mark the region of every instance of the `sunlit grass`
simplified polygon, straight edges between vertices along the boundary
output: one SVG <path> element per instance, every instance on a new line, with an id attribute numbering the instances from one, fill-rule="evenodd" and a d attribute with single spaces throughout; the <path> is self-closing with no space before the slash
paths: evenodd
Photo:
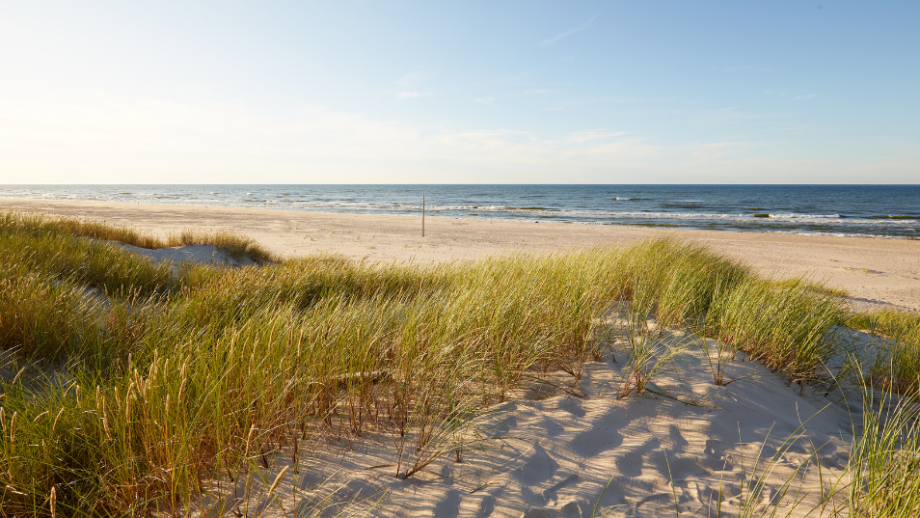
<path id="1" fill-rule="evenodd" d="M 845 289 L 831 287 L 821 283 L 808 280 L 807 278 L 794 277 L 785 279 L 771 281 L 776 286 L 782 288 L 804 288 L 808 290 L 827 295 L 839 297 L 848 297 L 849 293 Z"/>
<path id="2" fill-rule="evenodd" d="M 224 230 L 212 232 L 199 232 L 187 230 L 178 234 L 169 236 L 162 246 L 147 246 L 143 248 L 157 248 L 201 244 L 212 244 L 218 246 L 230 255 L 237 258 L 244 257 L 260 262 L 277 262 L 281 260 L 275 255 L 252 239 Z"/>
<path id="3" fill-rule="evenodd" d="M 876 394 L 867 389 L 863 393 L 861 418 L 856 424 L 859 432 L 855 438 L 846 472 L 851 479 L 844 489 L 848 495 L 846 509 L 850 516 L 869 517 L 898 517 L 915 516 L 920 510 L 920 407 L 915 402 L 918 396 L 916 391 L 899 398 L 889 393 Z"/>
<path id="4" fill-rule="evenodd" d="M 90 221 L 76 218 L 54 217 L 41 214 L 7 211 L 0 213 L 0 232 L 27 233 L 31 235 L 46 235 L 86 237 L 99 240 L 120 242 L 143 248 L 154 249 L 166 246 L 164 242 L 153 237 L 141 235 L 132 229 L 112 225 L 102 222 Z"/>
<path id="5" fill-rule="evenodd" d="M 881 388 L 902 393 L 920 393 L 920 314 L 902 312 L 891 310 L 882 310 L 877 312 L 861 313 L 850 316 L 847 322 L 848 326 L 891 339 L 887 348 L 881 355 L 875 365 L 871 366 L 868 377 L 875 385 Z"/>
<path id="6" fill-rule="evenodd" d="M 258 261 L 278 262 L 279 258 L 250 238 L 227 231 L 204 232 L 188 230 L 161 239 L 141 234 L 132 229 L 96 221 L 62 217 L 53 217 L 41 214 L 25 213 L 8 211 L 0 213 L 0 232 L 25 233 L 34 236 L 73 236 L 90 238 L 95 240 L 117 242 L 147 249 L 156 249 L 186 245 L 203 244 L 217 245 L 234 257 L 246 257 Z"/>

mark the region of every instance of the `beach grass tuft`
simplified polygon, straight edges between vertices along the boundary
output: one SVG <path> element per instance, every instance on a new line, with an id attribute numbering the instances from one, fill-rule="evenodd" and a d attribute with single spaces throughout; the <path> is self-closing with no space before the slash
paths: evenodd
<path id="1" fill-rule="evenodd" d="M 880 311 L 852 314 L 847 320 L 847 325 L 855 329 L 862 330 L 872 334 L 888 338 L 889 342 L 866 376 L 874 385 L 885 390 L 890 390 L 904 394 L 917 394 L 920 390 L 920 314 L 885 309 Z"/>

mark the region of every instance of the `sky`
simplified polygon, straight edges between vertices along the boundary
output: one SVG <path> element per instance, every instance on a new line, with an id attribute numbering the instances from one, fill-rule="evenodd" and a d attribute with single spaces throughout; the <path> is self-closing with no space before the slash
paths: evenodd
<path id="1" fill-rule="evenodd" d="M 920 2 L 764 1 L 468 1 L 458 2 L 41 2 L 0 3 L 0 183 L 580 183 L 584 184 L 713 183 L 920 183 Z"/>

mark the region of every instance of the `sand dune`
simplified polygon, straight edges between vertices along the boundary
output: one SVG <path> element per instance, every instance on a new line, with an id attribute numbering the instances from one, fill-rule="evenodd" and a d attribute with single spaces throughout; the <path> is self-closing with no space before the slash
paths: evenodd
<path id="1" fill-rule="evenodd" d="M 141 248 L 131 245 L 119 243 L 119 247 L 127 251 L 147 257 L 154 261 L 161 261 L 166 260 L 175 263 L 181 263 L 187 261 L 195 263 L 211 264 L 232 267 L 237 267 L 257 264 L 253 260 L 247 257 L 235 258 L 229 255 L 214 245 L 186 245 L 152 250 Z"/>
<path id="2" fill-rule="evenodd" d="M 716 386 L 697 337 L 666 333 L 661 340 L 688 348 L 654 380 L 647 391 L 618 399 L 624 357 L 589 363 L 580 382 L 573 385 L 571 376 L 560 373 L 550 377 L 558 385 L 534 384 L 475 425 L 487 440 L 477 441 L 474 434 L 459 464 L 451 450 L 408 481 L 395 477 L 399 454 L 399 437 L 372 433 L 358 440 L 334 439 L 304 446 L 296 475 L 291 469 L 271 497 L 265 496 L 281 466 L 292 466 L 291 458 L 280 458 L 278 465 L 269 470 L 255 469 L 251 477 L 223 490 L 224 499 L 210 499 L 205 514 L 218 515 L 233 508 L 260 511 L 262 516 L 305 515 L 316 506 L 325 507 L 325 516 L 369 508 L 368 516 L 431 516 L 588 517 L 598 508 L 597 516 L 718 516 L 737 516 L 746 505 L 752 511 L 770 513 L 771 503 L 782 501 L 779 516 L 827 515 L 843 496 L 834 494 L 847 463 L 854 420 L 860 420 L 858 388 L 846 398 L 840 390 L 824 391 L 792 384 L 740 354 L 727 366 L 725 386 Z M 416 454 L 409 438 L 402 462 L 412 462 Z M 864 334 L 852 333 L 852 338 L 866 345 Z"/>
<path id="3" fill-rule="evenodd" d="M 767 274 L 783 277 L 807 275 L 850 292 L 855 310 L 887 307 L 920 311 L 920 241 L 895 239 L 680 230 L 638 227 L 427 218 L 425 238 L 421 237 L 421 219 L 407 216 L 379 216 L 233 208 L 5 199 L 0 202 L 0 208 L 78 216 L 134 227 L 141 231 L 163 236 L 191 228 L 206 231 L 228 229 L 247 235 L 277 254 L 288 257 L 320 252 L 334 253 L 357 259 L 424 262 L 472 259 L 516 251 L 547 252 L 600 245 L 623 245 L 640 239 L 666 237 L 699 242 L 719 253 L 743 260 Z"/>
<path id="4" fill-rule="evenodd" d="M 577 383 L 571 374 L 551 372 L 544 382 L 529 380 L 509 401 L 470 421 L 463 434 L 462 462 L 456 462 L 456 440 L 416 450 L 412 437 L 371 431 L 358 438 L 341 436 L 333 429 L 321 440 L 299 445 L 296 460 L 293 451 L 266 460 L 268 466 L 254 465 L 247 477 L 212 481 L 211 496 L 195 503 L 195 512 L 209 517 L 244 511 L 251 516 L 314 516 L 333 516 L 363 509 L 371 516 L 512 516 L 516 517 L 659 516 L 742 515 L 745 508 L 760 512 L 781 501 L 780 514 L 824 516 L 843 499 L 832 492 L 845 473 L 855 422 L 860 422 L 859 388 L 833 389 L 795 384 L 741 354 L 726 364 L 725 385 L 714 384 L 710 363 L 698 337 L 664 330 L 660 344 L 683 351 L 654 376 L 646 391 L 621 397 L 625 361 L 622 322 L 612 317 L 607 323 L 612 342 L 604 361 L 589 362 Z M 202 230 L 230 229 L 250 236 L 274 252 L 289 257 L 324 251 L 367 260 L 425 262 L 475 258 L 516 251 L 543 252 L 629 242 L 650 237 L 672 237 L 705 243 L 715 251 L 741 258 L 768 273 L 784 276 L 807 274 L 849 291 L 862 307 L 893 306 L 920 310 L 920 242 L 898 240 L 680 231 L 654 229 L 430 219 L 425 239 L 413 218 L 226 209 L 55 202 L 5 202 L 2 207 L 84 216 L 163 235 L 191 228 Z M 211 246 L 135 252 L 157 259 L 230 262 Z M 874 346 L 866 335 L 847 330 L 851 344 L 868 355 Z M 408 479 L 395 476 L 427 455 L 432 461 Z M 268 491 L 283 468 L 289 467 L 271 496 Z"/>

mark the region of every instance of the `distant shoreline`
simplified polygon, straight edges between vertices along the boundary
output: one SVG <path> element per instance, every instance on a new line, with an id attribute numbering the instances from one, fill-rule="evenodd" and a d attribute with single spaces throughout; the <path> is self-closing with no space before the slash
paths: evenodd
<path id="1" fill-rule="evenodd" d="M 113 203 L 183 205 L 194 207 L 248 208 L 349 214 L 418 216 L 421 212 L 424 198 L 427 216 L 478 221 L 556 222 L 712 231 L 761 232 L 845 237 L 868 236 L 920 239 L 920 186 L 770 185 L 361 185 L 99 185 L 23 186 L 0 185 L 0 198 L 36 201 L 89 201 Z"/>
<path id="2" fill-rule="evenodd" d="M 848 291 L 857 302 L 870 309 L 889 305 L 902 309 L 920 312 L 920 241 L 867 236 L 849 237 L 817 235 L 746 232 L 705 231 L 683 228 L 655 228 L 621 225 L 575 225 L 562 223 L 436 218 L 426 218 L 426 236 L 421 238 L 421 216 L 333 213 L 246 208 L 101 202 L 0 199 L 0 210 L 29 211 L 83 217 L 134 228 L 143 232 L 163 236 L 191 228 L 206 230 L 230 230 L 249 236 L 276 254 L 292 257 L 321 253 L 332 253 L 359 260 L 424 263 L 475 259 L 516 252 L 545 253 L 598 246 L 621 246 L 647 238 L 670 238 L 701 243 L 719 253 L 745 261 L 764 273 L 781 277 L 807 275 Z"/>
<path id="3" fill-rule="evenodd" d="M 482 222 L 539 223 L 555 225 L 575 225 L 634 228 L 684 232 L 707 232 L 802 236 L 811 236 L 841 238 L 864 238 L 894 240 L 907 240 L 920 241 L 920 236 L 862 234 L 860 233 L 841 233 L 824 231 L 770 230 L 742 225 L 727 226 L 707 229 L 694 226 L 665 223 L 637 223 L 559 220 L 542 218 L 530 219 L 513 219 L 494 217 L 451 216 L 447 215 L 426 213 L 427 219 L 443 219 Z M 212 209 L 243 210 L 262 210 L 276 212 L 287 212 L 330 215 L 353 215 L 367 217 L 421 217 L 421 208 L 416 213 L 386 214 L 370 214 L 359 211 L 347 211 L 333 212 L 311 209 L 292 209 L 281 207 L 274 208 L 258 207 L 244 207 L 233 205 L 223 205 L 183 203 L 150 203 L 83 200 L 78 201 L 19 198 L 0 198 L 0 206 L 4 201 L 38 203 L 46 202 L 53 203 L 59 202 L 70 203 L 105 203 L 122 204 L 130 206 L 147 205 L 168 208 L 182 208 L 196 210 Z M 516 207 L 522 211 L 535 210 L 538 208 Z M 756 214 L 752 217 L 767 219 L 768 215 Z"/>

